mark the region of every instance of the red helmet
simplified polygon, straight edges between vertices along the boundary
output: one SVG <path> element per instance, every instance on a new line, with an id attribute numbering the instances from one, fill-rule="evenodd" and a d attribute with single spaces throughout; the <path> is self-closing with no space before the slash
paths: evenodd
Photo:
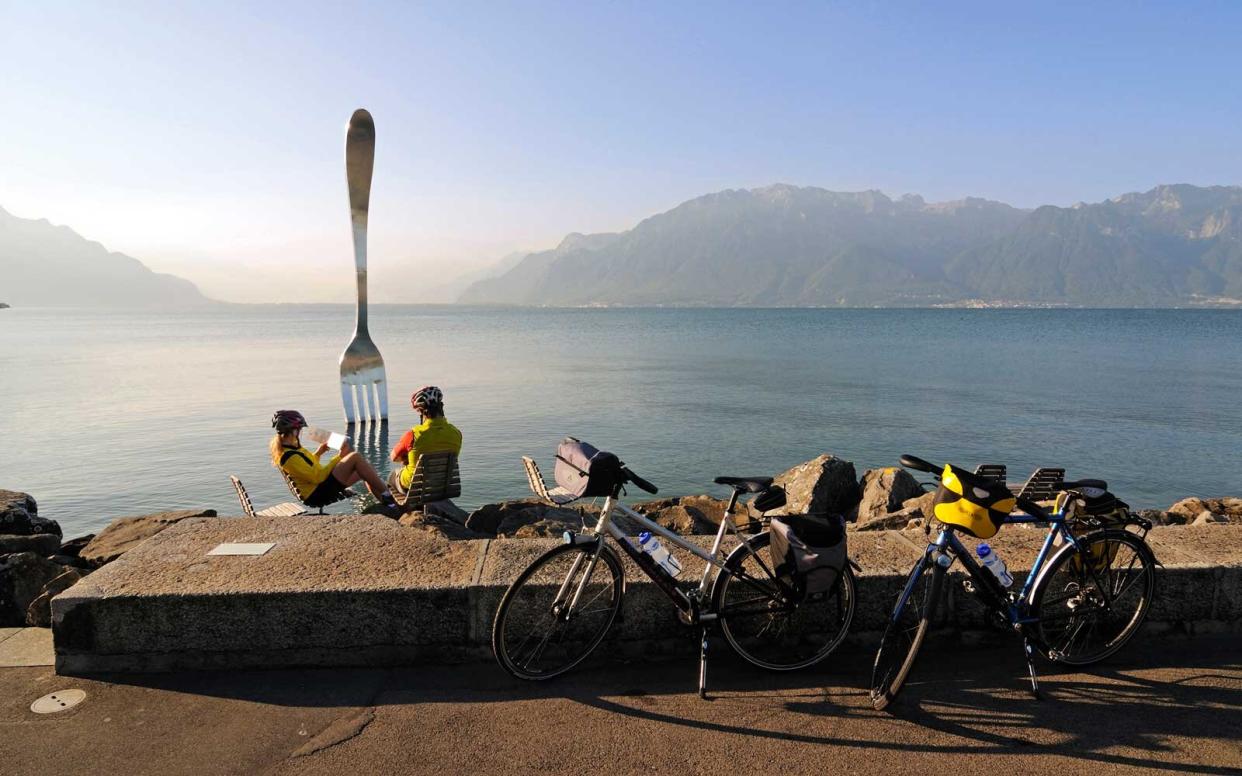
<path id="1" fill-rule="evenodd" d="M 274 413 L 271 421 L 272 427 L 282 434 L 295 430 L 304 428 L 308 425 L 306 420 L 300 412 L 293 410 L 279 410 Z"/>
<path id="2" fill-rule="evenodd" d="M 412 395 L 411 400 L 412 407 L 419 410 L 429 410 L 442 408 L 444 399 L 442 391 L 437 386 L 426 386 L 421 388 Z"/>

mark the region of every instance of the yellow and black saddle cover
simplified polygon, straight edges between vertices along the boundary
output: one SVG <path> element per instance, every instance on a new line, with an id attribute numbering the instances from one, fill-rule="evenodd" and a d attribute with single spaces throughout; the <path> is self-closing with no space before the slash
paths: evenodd
<path id="1" fill-rule="evenodd" d="M 933 501 L 933 514 L 940 523 L 953 526 L 976 538 L 987 539 L 995 535 L 1006 518 L 1015 508 L 1015 497 L 1004 484 L 975 475 L 950 464 L 946 464 L 940 478 L 940 484 Z"/>

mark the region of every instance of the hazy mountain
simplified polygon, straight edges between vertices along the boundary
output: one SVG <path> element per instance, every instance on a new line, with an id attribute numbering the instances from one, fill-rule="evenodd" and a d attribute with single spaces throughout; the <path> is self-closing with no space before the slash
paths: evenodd
<path id="1" fill-rule="evenodd" d="M 108 306 L 175 307 L 204 304 L 209 302 L 191 282 L 175 276 L 153 272 L 136 259 L 120 253 L 110 252 L 97 242 L 89 241 L 65 226 L 55 226 L 43 219 L 20 219 L 0 209 L 0 299 L 16 306 Z"/>
<path id="2" fill-rule="evenodd" d="M 1022 211 L 1002 203 L 972 198 L 950 203 L 928 203 L 913 194 L 894 201 L 880 192 L 840 193 L 819 189 L 777 185 L 753 190 L 731 190 L 694 199 L 619 234 L 569 235 L 556 249 L 532 254 L 502 276 L 473 284 L 459 300 L 474 303 L 570 305 L 706 305 L 785 306 L 922 305 L 978 299 L 1010 303 L 1057 303 L 1091 305 L 1177 304 L 1207 297 L 1242 297 L 1242 188 L 1167 186 L 1098 204 Z"/>

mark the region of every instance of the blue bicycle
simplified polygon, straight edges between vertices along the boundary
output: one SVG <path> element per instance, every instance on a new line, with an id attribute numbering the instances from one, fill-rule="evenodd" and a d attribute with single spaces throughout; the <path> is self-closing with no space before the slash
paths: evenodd
<path id="1" fill-rule="evenodd" d="M 1151 522 L 1130 513 L 1127 506 L 1107 491 L 1107 483 L 1096 479 L 1062 483 L 1052 510 L 1013 493 L 1001 482 L 949 465 L 939 467 L 907 454 L 900 461 L 907 468 L 938 475 L 939 484 L 932 510 L 940 529 L 912 570 L 900 594 L 877 651 L 871 682 L 871 699 L 875 709 L 884 709 L 895 699 L 908 677 L 943 596 L 946 575 L 954 562 L 960 562 L 968 577 L 962 585 L 985 605 L 993 622 L 1022 635 L 1033 694 L 1040 697 L 1034 658 L 1036 651 L 1051 661 L 1073 665 L 1089 665 L 1113 655 L 1135 634 L 1144 620 L 1154 594 L 1156 558 L 1144 539 Z M 958 532 L 982 539 L 992 538 L 1003 525 L 1022 522 L 1048 524 L 1048 534 L 1019 593 L 1010 592 L 974 558 L 957 536 Z"/>

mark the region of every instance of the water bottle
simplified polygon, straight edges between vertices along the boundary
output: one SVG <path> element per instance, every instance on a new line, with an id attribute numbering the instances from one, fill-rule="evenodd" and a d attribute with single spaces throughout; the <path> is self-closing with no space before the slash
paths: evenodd
<path id="1" fill-rule="evenodd" d="M 1009 588 L 1013 583 L 1013 578 L 1008 572 L 1004 562 L 992 549 L 987 543 L 980 543 L 976 548 L 977 555 L 982 563 L 996 578 L 1002 587 Z"/>
<path id="2" fill-rule="evenodd" d="M 682 569 L 680 562 L 667 551 L 651 533 L 643 531 L 638 537 L 640 547 L 653 561 L 667 572 L 671 577 L 677 577 Z"/>

